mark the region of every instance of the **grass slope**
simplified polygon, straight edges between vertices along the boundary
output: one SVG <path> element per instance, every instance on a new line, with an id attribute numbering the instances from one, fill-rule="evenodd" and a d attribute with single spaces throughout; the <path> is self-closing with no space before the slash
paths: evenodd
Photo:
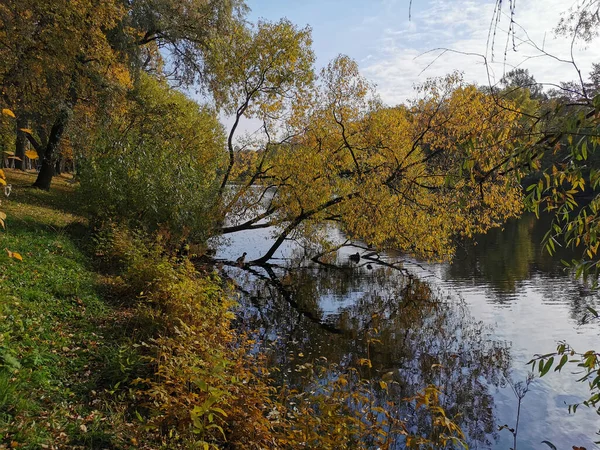
<path id="1" fill-rule="evenodd" d="M 118 411 L 111 410 L 110 402 L 97 393 L 105 391 L 107 365 L 119 360 L 119 344 L 110 339 L 110 324 L 115 322 L 119 311 L 102 300 L 99 277 L 91 268 L 90 260 L 81 250 L 85 229 L 85 220 L 77 212 L 71 185 L 65 178 L 55 178 L 51 192 L 44 192 L 28 187 L 34 182 L 34 175 L 6 170 L 7 180 L 13 187 L 12 194 L 3 200 L 2 208 L 8 215 L 6 232 L 0 232 L 0 361 L 0 448 L 40 449 L 45 448 L 128 448 L 127 439 L 119 434 L 123 424 L 117 424 Z M 5 248 L 20 252 L 24 258 L 22 262 L 8 258 Z"/>

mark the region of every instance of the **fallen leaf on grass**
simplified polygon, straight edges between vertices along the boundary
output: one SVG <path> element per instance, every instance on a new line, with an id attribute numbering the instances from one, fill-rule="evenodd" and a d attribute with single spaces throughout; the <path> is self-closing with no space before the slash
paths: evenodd
<path id="1" fill-rule="evenodd" d="M 5 248 L 9 258 L 13 258 L 19 260 L 19 261 L 23 261 L 23 260 L 22 256 L 18 253 L 17 252 L 13 252 Z"/>

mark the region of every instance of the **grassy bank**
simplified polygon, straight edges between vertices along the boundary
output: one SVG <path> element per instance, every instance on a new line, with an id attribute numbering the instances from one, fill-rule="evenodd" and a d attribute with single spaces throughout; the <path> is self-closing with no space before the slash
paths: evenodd
<path id="1" fill-rule="evenodd" d="M 11 448 L 62 448 L 67 445 L 87 447 L 101 445 L 111 439 L 113 424 L 103 409 L 102 400 L 93 396 L 97 390 L 99 369 L 114 350 L 113 345 L 107 338 L 107 324 L 116 313 L 100 296 L 98 278 L 92 269 L 91 262 L 81 249 L 85 230 L 85 221 L 74 207 L 71 184 L 65 179 L 57 179 L 52 193 L 32 189 L 33 175 L 7 171 L 8 182 L 14 186 L 10 197 L 2 202 L 8 216 L 6 232 L 0 234 L 1 247 L 21 252 L 25 261 L 10 260 L 4 250 L 0 256 L 0 443 Z"/>
<path id="2" fill-rule="evenodd" d="M 263 414 L 269 395 L 269 388 L 254 374 L 253 363 L 247 356 L 243 345 L 230 327 L 232 302 L 217 277 L 198 273 L 191 264 L 169 258 L 159 244 L 146 241 L 125 229 L 110 227 L 92 235 L 77 206 L 76 196 L 69 179 L 56 178 L 49 193 L 30 188 L 34 176 L 7 170 L 7 177 L 14 190 L 2 206 L 7 215 L 7 232 L 0 234 L 1 247 L 22 253 L 23 262 L 8 257 L 5 251 L 0 256 L 0 448 L 158 448 L 217 447 L 223 442 L 249 448 L 260 446 L 270 428 Z"/>

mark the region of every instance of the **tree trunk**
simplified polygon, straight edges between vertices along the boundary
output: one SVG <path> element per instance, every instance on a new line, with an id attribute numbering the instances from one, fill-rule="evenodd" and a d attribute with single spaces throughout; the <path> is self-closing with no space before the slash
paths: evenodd
<path id="1" fill-rule="evenodd" d="M 54 167 L 53 163 L 45 158 L 43 158 L 41 164 L 41 168 L 37 178 L 33 186 L 43 190 L 49 191 L 51 183 L 54 173 Z"/>
<path id="2" fill-rule="evenodd" d="M 72 75 L 65 106 L 59 112 L 51 129 L 46 146 L 42 155 L 38 155 L 41 159 L 41 169 L 33 186 L 43 190 L 48 191 L 54 174 L 54 167 L 58 146 L 65 130 L 71 114 L 74 107 L 77 102 L 77 81 L 78 75 L 76 69 Z"/>
<path id="3" fill-rule="evenodd" d="M 43 155 L 40 155 L 41 159 L 41 169 L 33 186 L 46 191 L 50 189 L 52 178 L 54 176 L 55 160 L 56 151 L 61 138 L 65 130 L 69 115 L 68 111 L 63 110 L 58 116 L 53 124 L 47 144 Z"/>
<path id="4" fill-rule="evenodd" d="M 19 170 L 24 170 L 25 166 L 25 155 L 26 137 L 24 132 L 19 130 L 27 127 L 27 120 L 19 115 L 16 122 L 16 127 L 15 156 L 15 168 Z"/>

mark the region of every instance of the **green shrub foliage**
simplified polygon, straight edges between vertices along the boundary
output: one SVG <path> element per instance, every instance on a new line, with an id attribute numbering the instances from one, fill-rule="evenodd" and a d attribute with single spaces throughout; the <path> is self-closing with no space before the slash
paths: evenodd
<path id="1" fill-rule="evenodd" d="M 175 235 L 183 235 L 200 240 L 205 238 L 211 227 L 211 219 L 217 191 L 217 172 L 224 153 L 224 133 L 215 112 L 207 107 L 200 106 L 181 93 L 170 88 L 166 83 L 144 75 L 138 80 L 125 107 L 110 114 L 92 139 L 91 150 L 81 155 L 79 166 L 81 185 L 80 193 L 92 216 L 101 220 L 111 217 L 151 232 L 163 226 Z"/>

